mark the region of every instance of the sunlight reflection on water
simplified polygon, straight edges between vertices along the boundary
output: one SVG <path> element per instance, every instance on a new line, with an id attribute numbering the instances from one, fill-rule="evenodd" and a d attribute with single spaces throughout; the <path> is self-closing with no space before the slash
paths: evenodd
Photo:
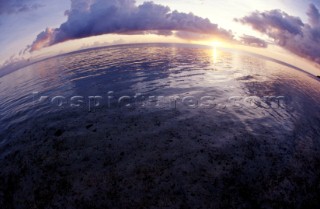
<path id="1" fill-rule="evenodd" d="M 168 45 L 155 44 L 151 45 L 136 45 L 104 48 L 75 53 L 49 59 L 12 73 L 0 78 L 0 105 L 1 111 L 0 132 L 18 123 L 42 116 L 48 113 L 62 111 L 58 108 L 42 104 L 34 105 L 32 92 L 37 92 L 41 95 L 46 95 L 50 97 L 61 95 L 67 97 L 78 95 L 88 96 L 93 95 L 107 96 L 107 91 L 113 91 L 120 95 L 134 94 L 139 93 L 149 95 L 169 97 L 191 95 L 196 97 L 209 95 L 221 101 L 234 96 L 284 96 L 290 99 L 290 111 L 295 108 L 294 117 L 312 117 L 317 118 L 320 106 L 320 85 L 319 81 L 291 68 L 261 58 L 246 54 L 209 48 L 185 45 Z M 290 122 L 291 126 L 294 122 L 291 114 L 287 109 L 267 110 L 261 108 L 227 111 L 244 121 L 266 117 L 272 117 L 276 120 L 275 126 Z"/>

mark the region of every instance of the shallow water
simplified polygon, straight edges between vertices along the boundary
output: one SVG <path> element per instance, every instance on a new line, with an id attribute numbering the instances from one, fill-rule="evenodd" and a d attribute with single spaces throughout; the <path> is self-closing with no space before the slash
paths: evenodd
<path id="1" fill-rule="evenodd" d="M 45 60 L 0 78 L 0 204 L 7 208 L 27 209 L 32 208 L 66 208 L 75 209 L 98 208 L 282 208 L 319 208 L 320 156 L 320 84 L 319 80 L 293 67 L 242 52 L 187 45 L 148 44 L 104 48 L 74 53 Z"/>

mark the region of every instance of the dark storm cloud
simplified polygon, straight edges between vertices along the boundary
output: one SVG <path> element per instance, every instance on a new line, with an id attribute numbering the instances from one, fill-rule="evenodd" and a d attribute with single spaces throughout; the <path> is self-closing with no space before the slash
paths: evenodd
<path id="1" fill-rule="evenodd" d="M 194 33 L 205 34 L 213 36 L 218 36 L 227 39 L 232 39 L 231 32 L 225 30 L 218 27 L 218 25 L 212 23 L 207 19 L 202 18 L 190 13 L 181 13 L 177 11 L 171 11 L 169 7 L 156 4 L 152 2 L 146 2 L 136 7 L 135 0 L 71 0 L 71 9 L 65 13 L 69 19 L 58 28 L 52 29 L 47 29 L 41 33 L 30 47 L 31 51 L 39 49 L 69 40 L 111 33 L 124 34 L 128 34 L 143 33 L 143 31 L 152 31 L 157 34 L 166 35 L 172 34 L 172 31 L 186 31 Z"/>
<path id="2" fill-rule="evenodd" d="M 266 48 L 268 45 L 269 44 L 265 41 L 259 38 L 253 36 L 245 35 L 241 37 L 240 40 L 243 44 L 251 46 Z"/>
<path id="3" fill-rule="evenodd" d="M 301 56 L 307 58 L 320 64 L 320 17 L 318 8 L 314 4 L 310 4 L 307 14 L 309 18 L 309 23 L 303 23 L 300 18 L 289 15 L 279 10 L 275 10 L 264 12 L 259 12 L 257 11 L 252 13 L 248 16 L 236 20 L 244 24 L 247 24 L 251 26 L 256 30 L 261 32 L 267 35 L 275 40 L 277 44 L 287 49 L 292 52 Z"/>
<path id="4" fill-rule="evenodd" d="M 7 14 L 13 14 L 23 12 L 32 11 L 30 10 L 35 10 L 43 6 L 39 1 L 29 0 L 0 0 L 0 15 Z"/>

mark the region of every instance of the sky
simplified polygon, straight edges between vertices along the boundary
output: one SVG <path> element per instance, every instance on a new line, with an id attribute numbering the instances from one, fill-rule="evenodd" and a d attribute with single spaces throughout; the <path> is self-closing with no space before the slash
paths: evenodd
<path id="1" fill-rule="evenodd" d="M 61 53 L 97 46 L 127 43 L 158 42 L 173 42 L 210 44 L 219 42 L 226 46 L 230 44 L 250 45 L 251 47 L 262 48 L 255 50 L 269 55 L 270 48 L 279 52 L 286 52 L 309 61 L 314 64 L 320 64 L 320 0 L 185 0 L 154 0 L 153 2 L 140 0 L 10 0 L 0 0 L 0 43 L 2 47 L 0 51 L 0 65 L 5 65 L 27 59 L 35 59 Z"/>

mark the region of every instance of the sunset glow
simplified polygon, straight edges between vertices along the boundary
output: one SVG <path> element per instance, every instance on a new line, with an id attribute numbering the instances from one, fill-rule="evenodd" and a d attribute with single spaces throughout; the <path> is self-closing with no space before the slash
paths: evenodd
<path id="1" fill-rule="evenodd" d="M 208 209 L 320 209 L 320 0 L 85 0 L 0 0 L 0 209 Z"/>
<path id="2" fill-rule="evenodd" d="M 223 45 L 223 43 L 219 41 L 214 41 L 210 44 L 214 47 L 222 47 Z"/>
<path id="3" fill-rule="evenodd" d="M 102 10 L 107 6 L 101 0 L 89 1 L 84 0 L 84 4 L 69 3 L 63 0 L 59 0 L 51 14 L 48 10 L 49 6 L 42 6 L 35 0 L 31 0 L 36 2 L 30 6 L 21 4 L 21 8 L 29 8 L 29 12 L 18 12 L 19 5 L 13 6 L 10 11 L 16 11 L 17 16 L 21 17 L 24 25 L 28 25 L 26 17 L 30 12 L 38 15 L 45 14 L 48 21 L 40 20 L 29 22 L 35 30 L 30 32 L 31 27 L 26 28 L 24 33 L 18 22 L 9 21 L 13 16 L 9 13 L 1 14 L 9 20 L 2 23 L 3 30 L 19 38 L 12 41 L 13 36 L 3 36 L 0 41 L 4 49 L 0 54 L 0 62 L 5 66 L 17 61 L 34 60 L 52 55 L 57 55 L 61 52 L 71 52 L 79 49 L 118 44 L 152 42 L 168 42 L 204 44 L 216 47 L 239 48 L 239 45 L 247 45 L 266 48 L 264 55 L 268 56 L 267 46 L 282 42 L 287 43 L 292 41 L 276 40 L 285 29 L 276 27 L 277 23 L 273 23 L 269 26 L 265 26 L 270 32 L 266 34 L 260 33 L 264 31 L 259 29 L 258 25 L 252 25 L 251 19 L 259 17 L 252 11 L 279 9 L 279 12 L 266 12 L 264 17 L 274 21 L 278 17 L 287 18 L 289 22 L 296 17 L 300 19 L 302 23 L 308 23 L 313 12 L 316 18 L 317 4 L 311 4 L 315 7 L 308 7 L 313 0 L 307 3 L 298 2 L 294 4 L 274 0 L 270 2 L 249 0 L 242 2 L 232 1 L 204 1 L 200 2 L 193 0 L 185 4 L 178 1 L 172 2 L 157 0 L 152 3 L 146 3 L 142 0 L 136 2 L 129 0 L 130 4 L 121 6 L 121 10 L 138 10 L 131 18 L 118 15 L 118 29 L 113 28 L 113 23 L 106 22 L 94 23 L 82 21 L 93 21 L 97 12 L 90 4 L 99 5 Z M 294 54 L 303 55 L 303 57 L 317 63 L 317 59 L 311 52 L 302 47 L 283 46 L 289 51 L 295 49 Z M 141 20 L 150 18 L 150 8 L 156 11 L 162 11 L 162 13 L 153 12 L 160 21 L 151 27 Z M 92 16 L 88 19 L 79 20 L 84 16 L 72 11 L 78 10 Z M 90 32 L 88 25 L 96 24 Z M 129 23 L 136 18 L 140 20 L 133 23 Z M 137 30 L 130 25 L 139 25 Z M 181 23 L 174 25 L 177 20 Z M 68 11 L 61 15 L 62 11 Z M 19 28 L 16 32 L 13 28 Z M 168 28 L 175 32 L 169 32 Z M 153 33 L 158 37 L 152 37 Z M 149 12 L 145 14 L 144 9 Z M 183 17 L 184 19 L 174 19 Z M 267 36 L 272 33 L 272 37 Z M 103 38 L 108 36 L 113 38 Z M 196 20 L 200 22 L 191 22 Z M 288 21 L 285 19 L 281 22 Z"/>

